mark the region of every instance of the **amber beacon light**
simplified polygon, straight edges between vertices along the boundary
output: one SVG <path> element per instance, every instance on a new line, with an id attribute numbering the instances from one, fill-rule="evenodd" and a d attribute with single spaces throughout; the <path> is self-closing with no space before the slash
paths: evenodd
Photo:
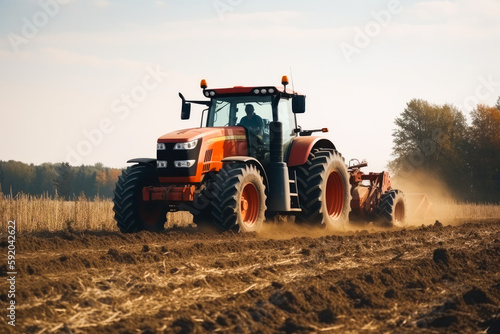
<path id="1" fill-rule="evenodd" d="M 287 76 L 285 74 L 282 78 L 282 84 L 285 86 L 289 84 L 289 81 Z"/>

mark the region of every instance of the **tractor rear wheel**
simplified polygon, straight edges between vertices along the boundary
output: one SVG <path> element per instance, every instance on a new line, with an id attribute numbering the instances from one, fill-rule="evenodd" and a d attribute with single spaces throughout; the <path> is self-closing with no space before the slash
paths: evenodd
<path id="1" fill-rule="evenodd" d="M 220 170 L 213 185 L 212 215 L 213 221 L 217 228 L 223 231 L 231 230 L 243 232 L 260 231 L 265 220 L 266 202 L 265 186 L 262 177 L 259 171 L 255 166 L 242 163 L 228 164 Z"/>
<path id="2" fill-rule="evenodd" d="M 153 166 L 139 165 L 133 165 L 125 170 L 119 178 L 115 188 L 113 201 L 114 203 L 113 211 L 115 212 L 115 219 L 120 230 L 125 233 L 131 233 L 143 230 L 154 231 L 159 231 L 163 230 L 166 219 L 167 206 L 163 202 L 143 201 L 142 196 L 142 190 L 144 186 L 155 185 L 157 182 L 156 171 Z"/>
<path id="3" fill-rule="evenodd" d="M 376 213 L 377 218 L 378 216 L 378 222 L 381 226 L 386 227 L 403 227 L 407 225 L 406 218 L 406 212 L 407 208 L 406 199 L 404 193 L 400 190 L 390 190 L 382 195 Z"/>
<path id="4" fill-rule="evenodd" d="M 302 211 L 297 217 L 297 221 L 314 225 L 321 225 L 329 229 L 343 229 L 348 221 L 350 208 L 351 196 L 351 187 L 349 181 L 349 176 L 345 162 L 341 154 L 334 150 L 328 150 L 316 149 L 310 153 L 308 160 L 305 164 L 296 168 L 300 203 Z"/>

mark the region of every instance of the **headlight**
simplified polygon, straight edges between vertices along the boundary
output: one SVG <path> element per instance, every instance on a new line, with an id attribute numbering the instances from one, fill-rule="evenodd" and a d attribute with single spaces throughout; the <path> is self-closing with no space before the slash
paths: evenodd
<path id="1" fill-rule="evenodd" d="M 174 147 L 174 150 L 189 150 L 194 149 L 197 145 L 198 141 L 197 139 L 192 141 L 183 143 L 176 143 Z"/>
<path id="2" fill-rule="evenodd" d="M 163 143 L 157 143 L 157 150 L 165 150 L 166 148 L 165 144 Z"/>
<path id="3" fill-rule="evenodd" d="M 157 168 L 166 168 L 167 166 L 167 161 L 157 161 Z"/>
<path id="4" fill-rule="evenodd" d="M 189 168 L 194 165 L 195 161 L 196 160 L 178 160 L 174 161 L 175 168 Z"/>

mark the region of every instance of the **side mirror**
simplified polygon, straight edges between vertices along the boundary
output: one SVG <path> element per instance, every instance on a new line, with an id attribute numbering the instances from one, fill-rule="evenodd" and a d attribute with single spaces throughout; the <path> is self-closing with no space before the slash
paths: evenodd
<path id="1" fill-rule="evenodd" d="M 293 113 L 297 114 L 301 113 L 305 113 L 305 95 L 294 95 L 292 99 L 292 109 Z"/>
<path id="2" fill-rule="evenodd" d="M 190 118 L 191 104 L 189 103 L 184 102 L 182 105 L 181 114 L 181 118 L 182 120 L 186 120 Z"/>
<path id="3" fill-rule="evenodd" d="M 179 93 L 179 97 L 180 97 L 182 101 L 181 114 L 181 118 L 182 120 L 186 120 L 190 118 L 191 106 L 191 104 L 187 102 L 186 101 L 184 97 L 181 93 Z"/>

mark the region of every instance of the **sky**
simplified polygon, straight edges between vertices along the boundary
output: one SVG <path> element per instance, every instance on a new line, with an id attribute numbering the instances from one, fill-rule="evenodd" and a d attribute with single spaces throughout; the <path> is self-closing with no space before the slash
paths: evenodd
<path id="1" fill-rule="evenodd" d="M 73 165 L 102 163 L 110 167 L 126 167 L 128 158 L 155 157 L 157 138 L 170 131 L 199 126 L 201 110 L 194 107 L 189 121 L 180 120 L 180 91 L 189 99 L 204 99 L 198 84 L 202 78 L 207 80 L 209 88 L 262 85 L 280 85 L 282 75 L 288 75 L 293 81 L 294 89 L 307 96 L 307 112 L 297 117 L 303 129 L 329 127 L 327 135 L 346 159 L 367 159 L 371 171 L 385 170 L 391 158 L 394 121 L 412 98 L 420 98 L 435 104 L 451 103 L 468 116 L 477 103 L 494 105 L 500 94 L 500 0 L 414 1 L 329 1 L 195 0 L 190 1 L 74 0 L 0 0 L 0 160 L 16 160 L 28 163 L 67 162 Z"/>

